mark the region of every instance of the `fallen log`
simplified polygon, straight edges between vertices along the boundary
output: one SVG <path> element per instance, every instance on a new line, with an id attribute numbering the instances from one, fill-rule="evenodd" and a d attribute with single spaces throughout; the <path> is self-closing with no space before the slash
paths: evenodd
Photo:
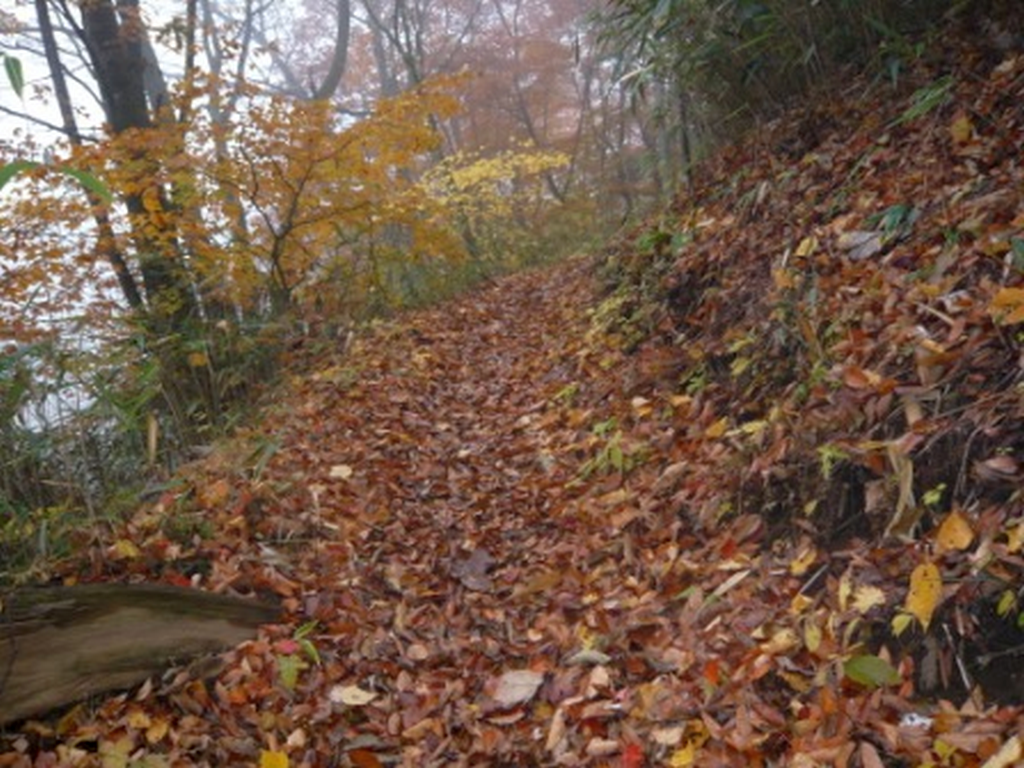
<path id="1" fill-rule="evenodd" d="M 273 621 L 279 612 L 275 607 L 245 599 L 170 586 L 105 584 L 64 587 L 21 588 L 4 597 L 0 617 L 0 726 L 100 693 L 129 688 L 174 664 L 202 654 L 221 651 L 253 637 L 257 626 Z"/>

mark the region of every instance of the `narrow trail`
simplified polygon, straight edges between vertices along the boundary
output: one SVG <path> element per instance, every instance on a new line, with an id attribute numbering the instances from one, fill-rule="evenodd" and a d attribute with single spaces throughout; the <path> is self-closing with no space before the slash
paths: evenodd
<path id="1" fill-rule="evenodd" d="M 255 531 L 270 551 L 296 622 L 317 621 L 314 642 L 324 664 L 301 674 L 289 721 L 316 725 L 320 715 L 336 720 L 329 691 L 340 683 L 394 699 L 387 707 L 366 707 L 343 743 L 372 750 L 383 761 L 406 765 L 533 764 L 548 734 L 539 731 L 516 695 L 494 689 L 504 673 L 530 670 L 544 675 L 562 663 L 566 642 L 576 642 L 563 611 L 552 612 L 552 602 L 571 614 L 581 608 L 585 589 L 577 577 L 593 553 L 593 541 L 580 539 L 564 506 L 580 462 L 572 454 L 582 425 L 571 427 L 572 413 L 558 406 L 559 393 L 577 382 L 590 288 L 586 268 L 578 266 L 519 275 L 456 302 L 418 314 L 358 341 L 347 358 L 358 373 L 334 366 L 315 374 L 296 411 L 283 407 L 265 426 L 281 444 L 263 476 L 264 487 L 279 487 L 274 503 L 264 506 Z M 313 728 L 307 737 L 339 739 L 337 730 Z M 310 751 L 308 764 L 321 764 L 327 744 Z"/>

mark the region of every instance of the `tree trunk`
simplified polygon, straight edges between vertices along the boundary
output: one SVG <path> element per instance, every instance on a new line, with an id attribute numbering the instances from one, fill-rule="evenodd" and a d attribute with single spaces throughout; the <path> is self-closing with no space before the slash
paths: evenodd
<path id="1" fill-rule="evenodd" d="M 5 597 L 0 620 L 0 725 L 23 719 L 98 693 L 132 687 L 173 664 L 201 654 L 218 652 L 252 638 L 258 625 L 274 621 L 279 611 L 275 607 L 234 597 L 158 585 L 108 585 L 21 589 Z"/>
<path id="2" fill-rule="evenodd" d="M 116 10 L 111 0 L 92 0 L 81 5 L 83 38 L 95 71 L 110 128 L 115 135 L 134 129 L 145 130 L 153 127 L 146 96 L 146 80 L 156 81 L 155 75 L 145 75 L 147 66 L 156 66 L 155 61 L 147 62 L 144 54 L 146 37 L 137 0 L 120 0 Z M 169 205 L 165 191 L 155 181 L 157 170 L 141 149 L 132 160 L 140 166 L 138 191 L 125 195 L 125 202 L 134 223 L 133 235 L 148 306 L 151 329 L 159 335 L 181 330 L 187 321 L 199 315 L 197 301 L 191 289 L 178 241 L 169 216 L 156 216 L 156 220 L 162 222 L 160 229 L 137 224 L 154 213 L 167 212 Z"/>

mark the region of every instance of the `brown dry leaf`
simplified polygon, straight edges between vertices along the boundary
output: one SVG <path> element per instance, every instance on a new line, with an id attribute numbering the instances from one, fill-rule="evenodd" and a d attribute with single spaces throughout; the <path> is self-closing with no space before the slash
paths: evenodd
<path id="1" fill-rule="evenodd" d="M 1024 756 L 1024 750 L 1020 735 L 1016 734 L 1003 744 L 1001 748 L 982 765 L 982 768 L 1011 768 L 1011 766 L 1019 766 L 1021 761 Z"/>
<path id="2" fill-rule="evenodd" d="M 565 712 L 563 708 L 559 707 L 555 712 L 549 727 L 545 743 L 545 751 L 557 753 L 563 751 L 567 733 L 567 728 Z"/>
<path id="3" fill-rule="evenodd" d="M 875 746 L 866 741 L 862 741 L 859 745 L 858 752 L 862 768 L 886 768 Z"/>

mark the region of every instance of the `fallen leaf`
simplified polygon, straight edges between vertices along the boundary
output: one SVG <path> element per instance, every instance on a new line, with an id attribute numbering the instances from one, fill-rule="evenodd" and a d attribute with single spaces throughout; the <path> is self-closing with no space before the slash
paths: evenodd
<path id="1" fill-rule="evenodd" d="M 289 758 L 284 752 L 261 750 L 259 768 L 289 768 Z"/>
<path id="2" fill-rule="evenodd" d="M 344 464 L 339 464 L 331 467 L 329 473 L 329 477 L 332 479 L 348 479 L 352 477 L 355 472 L 351 466 Z"/>
<path id="3" fill-rule="evenodd" d="M 579 665 L 603 665 L 611 662 L 611 657 L 604 653 L 595 649 L 584 649 L 573 654 L 566 659 L 565 663 L 570 666 Z"/>
<path id="4" fill-rule="evenodd" d="M 863 615 L 875 607 L 886 604 L 886 596 L 884 591 L 877 587 L 866 585 L 862 585 L 854 591 L 852 606 L 857 612 Z"/>
<path id="5" fill-rule="evenodd" d="M 357 686 L 353 685 L 336 685 L 329 691 L 328 698 L 334 703 L 339 703 L 354 707 L 364 706 L 375 700 L 378 696 L 377 692 L 368 691 Z"/>
<path id="6" fill-rule="evenodd" d="M 545 743 L 545 749 L 549 752 L 557 752 L 561 750 L 565 741 L 567 730 L 565 712 L 561 707 L 554 712 Z"/>
<path id="7" fill-rule="evenodd" d="M 948 514 L 939 527 L 935 537 L 940 550 L 964 551 L 970 545 L 974 538 L 974 533 L 969 521 L 960 510 L 954 510 Z"/>
<path id="8" fill-rule="evenodd" d="M 817 552 L 815 548 L 811 547 L 807 547 L 795 558 L 790 563 L 789 567 L 791 575 L 800 576 L 804 575 L 817 559 Z"/>
<path id="9" fill-rule="evenodd" d="M 642 747 L 634 743 L 630 743 L 624 748 L 621 760 L 621 764 L 622 768 L 643 768 L 645 761 L 645 757 Z"/>
<path id="10" fill-rule="evenodd" d="M 837 246 L 840 250 L 847 251 L 850 259 L 854 261 L 861 261 L 880 252 L 883 246 L 882 234 L 874 231 L 849 231 L 841 234 L 837 241 Z"/>
<path id="11" fill-rule="evenodd" d="M 383 764 L 376 756 L 373 752 L 365 749 L 355 749 L 348 752 L 347 755 L 349 760 L 355 768 L 382 768 Z"/>
<path id="12" fill-rule="evenodd" d="M 1020 734 L 1016 734 L 1007 740 L 996 754 L 992 755 L 982 766 L 982 768 L 1010 768 L 1010 766 L 1019 766 L 1020 762 L 1024 756 L 1024 747 L 1023 749 Z"/>
<path id="13" fill-rule="evenodd" d="M 722 437 L 726 432 L 728 428 L 728 419 L 724 417 L 709 425 L 704 433 L 705 437 L 712 439 L 716 439 Z"/>
<path id="14" fill-rule="evenodd" d="M 476 548 L 467 560 L 458 562 L 452 568 L 453 573 L 466 588 L 478 592 L 487 592 L 493 590 L 493 584 L 487 572 L 494 566 L 495 560 L 487 550 L 482 548 Z"/>
<path id="15" fill-rule="evenodd" d="M 115 560 L 133 560 L 141 557 L 142 553 L 138 546 L 128 539 L 119 539 L 110 547 L 110 557 Z"/>
<path id="16" fill-rule="evenodd" d="M 843 664 L 844 675 L 853 681 L 869 687 L 880 687 L 886 685 L 895 685 L 901 683 L 901 677 L 895 668 L 885 660 L 877 656 L 869 654 L 863 654 L 852 657 Z"/>
<path id="17" fill-rule="evenodd" d="M 505 708 L 509 708 L 528 701 L 533 698 L 545 678 L 542 673 L 530 670 L 516 670 L 504 673 L 499 680 L 493 699 L 499 705 Z"/>
<path id="18" fill-rule="evenodd" d="M 676 726 L 657 728 L 652 731 L 652 738 L 654 742 L 662 746 L 670 747 L 679 745 L 682 741 L 685 735 L 686 729 L 683 725 Z"/>
<path id="19" fill-rule="evenodd" d="M 998 323 L 1006 325 L 1014 324 L 1024 321 L 1024 288 L 1003 287 L 997 292 L 990 305 L 990 313 Z"/>
<path id="20" fill-rule="evenodd" d="M 932 563 L 924 563 L 917 566 L 911 574 L 909 591 L 905 603 L 905 611 L 919 620 L 922 626 L 926 631 L 941 599 L 942 593 L 942 579 L 937 566 Z"/>
<path id="21" fill-rule="evenodd" d="M 669 758 L 668 764 L 672 768 L 687 768 L 694 764 L 697 750 L 696 745 L 693 741 L 689 741 L 686 745 L 681 748 L 674 751 Z"/>
<path id="22" fill-rule="evenodd" d="M 876 748 L 870 742 L 862 741 L 859 746 L 859 755 L 862 768 L 885 768 L 884 764 Z"/>
<path id="23" fill-rule="evenodd" d="M 974 127 L 972 122 L 967 114 L 961 111 L 957 113 L 950 125 L 950 136 L 955 143 L 963 145 L 968 143 L 971 139 L 973 135 Z"/>
<path id="24" fill-rule="evenodd" d="M 586 754 L 591 757 L 605 757 L 616 754 L 621 750 L 620 743 L 615 740 L 600 738 L 593 738 L 588 743 L 585 750 Z"/>

